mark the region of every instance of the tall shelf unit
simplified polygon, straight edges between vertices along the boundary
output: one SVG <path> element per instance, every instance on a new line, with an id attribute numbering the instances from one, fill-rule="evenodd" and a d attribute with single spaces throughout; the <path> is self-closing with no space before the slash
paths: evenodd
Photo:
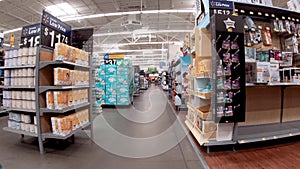
<path id="1" fill-rule="evenodd" d="M 209 146 L 250 143 L 300 135 L 299 99 L 299 82 L 295 76 L 299 73 L 297 66 L 298 50 L 300 21 L 299 13 L 285 9 L 269 6 L 238 2 L 226 1 L 203 0 L 198 2 L 201 7 L 196 19 L 195 39 L 196 55 L 189 77 L 189 90 L 190 96 L 188 105 L 189 109 L 186 119 L 186 124 L 201 146 L 207 146 L 209 151 Z M 287 56 L 282 51 L 292 55 L 295 61 L 290 63 L 290 59 L 280 60 L 281 56 Z M 260 33 L 262 38 L 254 39 L 249 45 L 248 38 L 249 32 L 254 34 L 257 38 Z M 246 27 L 240 23 L 249 24 L 249 16 L 258 27 Z M 276 30 L 275 22 L 280 25 L 283 21 L 283 31 Z M 249 47 L 258 52 L 251 58 L 249 52 Z M 268 55 L 267 60 L 262 60 L 261 54 L 265 51 Z M 271 73 L 263 76 L 259 74 L 259 69 Z M 294 36 L 296 40 L 292 44 L 289 40 Z M 204 92 L 200 92 L 195 88 L 202 88 Z M 272 37 L 272 43 L 270 43 L 268 35 Z M 276 51 L 281 54 L 278 60 Z M 268 65 L 266 69 L 260 65 Z M 254 68 L 249 71 L 249 65 Z"/>
<path id="2" fill-rule="evenodd" d="M 26 38 L 28 38 L 40 36 L 40 41 L 34 46 L 27 46 L 30 44 L 22 44 L 20 49 L 17 49 L 17 53 L 5 56 L 5 63 L 9 64 L 1 68 L 4 72 L 4 109 L 9 111 L 8 127 L 4 127 L 3 130 L 24 136 L 37 137 L 39 148 L 41 154 L 45 153 L 44 144 L 47 139 L 52 139 L 65 140 L 71 138 L 74 143 L 74 135 L 81 130 L 91 128 L 91 136 L 93 138 L 91 113 L 92 109 L 91 104 L 92 98 L 91 94 L 92 70 L 90 66 L 92 61 L 87 53 L 56 41 L 56 47 L 45 45 L 47 41 L 45 35 L 41 32 L 51 29 L 57 34 L 61 35 L 62 32 L 55 32 L 54 28 L 47 27 L 47 23 L 43 23 L 49 20 L 43 20 L 41 24 L 31 25 L 27 27 L 23 27 L 23 34 L 26 33 Z M 51 17 L 51 19 L 56 21 L 59 25 L 64 26 L 69 32 L 72 28 L 51 15 L 43 11 L 43 18 Z M 29 27 L 41 31 L 31 35 L 26 31 Z M 73 59 L 69 58 L 72 52 Z M 57 59 L 57 56 L 65 58 Z"/>

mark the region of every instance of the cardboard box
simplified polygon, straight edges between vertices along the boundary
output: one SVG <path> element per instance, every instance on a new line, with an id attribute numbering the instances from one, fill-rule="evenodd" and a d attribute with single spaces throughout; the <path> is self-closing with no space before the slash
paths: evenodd
<path id="1" fill-rule="evenodd" d="M 113 95 L 117 93 L 116 90 L 117 92 L 117 87 L 116 83 L 112 84 L 106 84 L 106 94 L 111 95 Z"/>
<path id="2" fill-rule="evenodd" d="M 127 68 L 118 68 L 117 71 L 117 75 L 128 75 L 129 73 L 129 69 Z"/>
<path id="3" fill-rule="evenodd" d="M 53 91 L 47 91 L 46 94 L 46 107 L 49 109 L 54 109 L 55 108 L 54 105 L 54 100 Z"/>
<path id="4" fill-rule="evenodd" d="M 62 43 L 57 43 L 56 42 L 54 51 L 53 55 L 53 59 L 54 61 L 57 60 L 61 60 L 66 61 L 64 60 L 69 60 L 70 54 L 70 46 L 67 45 Z"/>
<path id="5" fill-rule="evenodd" d="M 211 35 L 210 31 L 204 28 L 200 29 L 194 29 L 196 30 L 195 35 L 195 45 L 196 55 L 201 57 L 202 56 L 212 56 L 212 50 Z"/>
<path id="6" fill-rule="evenodd" d="M 65 85 L 69 85 L 71 84 L 70 77 L 70 70 L 65 68 L 54 68 L 54 85 L 57 86 Z"/>
<path id="7" fill-rule="evenodd" d="M 117 93 L 118 95 L 122 95 L 127 94 L 128 96 L 129 92 L 129 85 L 118 85 L 117 88 Z"/>
<path id="8" fill-rule="evenodd" d="M 270 71 L 269 73 L 270 63 L 268 62 L 258 62 L 254 63 L 246 63 L 245 70 L 246 68 L 246 82 L 249 83 L 268 83 L 270 79 Z"/>
<path id="9" fill-rule="evenodd" d="M 128 75 L 118 75 L 117 78 L 117 84 L 120 85 L 127 85 L 131 82 L 129 82 L 129 78 Z"/>
<path id="10" fill-rule="evenodd" d="M 54 100 L 54 107 L 55 109 L 59 109 L 60 110 L 65 108 L 68 107 L 68 91 L 55 91 L 53 92 Z"/>

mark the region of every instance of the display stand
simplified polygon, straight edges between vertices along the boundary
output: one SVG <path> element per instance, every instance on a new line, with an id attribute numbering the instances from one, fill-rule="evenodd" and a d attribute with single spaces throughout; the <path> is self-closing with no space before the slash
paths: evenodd
<path id="1" fill-rule="evenodd" d="M 190 71 L 189 93 L 195 96 L 190 96 L 186 124 L 200 144 L 204 146 L 235 144 L 263 141 L 300 135 L 300 117 L 298 113 L 300 107 L 299 96 L 299 82 L 296 77 L 299 68 L 292 67 L 298 65 L 296 60 L 293 65 L 289 55 L 298 56 L 298 41 L 290 43 L 293 37 L 298 37 L 300 25 L 299 20 L 299 13 L 280 8 L 238 2 L 226 1 L 202 0 L 202 10 L 198 14 L 196 19 L 197 27 L 195 34 L 196 48 L 196 56 L 193 67 Z M 248 26 L 243 28 L 245 21 L 252 23 L 245 17 L 251 17 L 257 27 Z M 261 56 L 267 50 L 268 59 Z M 203 92 L 198 92 L 195 88 L 204 88 Z M 261 75 L 259 70 L 270 73 Z M 281 26 L 275 25 L 271 26 L 274 21 Z M 255 35 L 256 39 L 247 38 Z M 260 53 L 249 53 L 253 50 Z M 285 50 L 287 54 L 280 53 Z M 267 68 L 262 67 L 268 64 Z M 269 36 L 272 36 L 271 42 Z"/>
<path id="2" fill-rule="evenodd" d="M 91 111 L 91 101 L 90 86 L 92 77 L 90 71 L 91 59 L 86 58 L 90 61 L 86 64 L 63 60 L 59 60 L 53 59 L 55 43 L 63 42 L 68 43 L 70 39 L 70 35 L 71 27 L 65 24 L 45 11 L 43 11 L 42 20 L 42 24 L 31 25 L 27 27 L 23 27 L 21 41 L 22 43 L 20 53 L 15 55 L 20 63 L 16 65 L 10 65 L 0 68 L 9 72 L 5 78 L 5 84 L 4 88 L 7 92 L 4 99 L 6 103 L 4 108 L 10 111 L 8 127 L 3 128 L 3 130 L 25 136 L 37 137 L 39 145 L 39 149 L 41 154 L 45 153 L 44 146 L 44 142 L 48 139 L 54 139 L 65 140 L 71 138 L 74 143 L 74 134 L 82 130 L 92 126 Z M 54 84 L 54 68 L 67 68 L 71 70 L 78 70 L 87 72 L 88 76 L 88 84 L 78 84 L 71 86 L 59 86 Z M 66 107 L 62 108 L 50 107 L 51 102 L 47 96 L 50 91 L 57 92 L 62 92 L 69 91 L 65 98 L 68 98 Z M 69 123 L 55 131 L 56 129 L 54 122 L 60 123 L 53 118 L 60 118 L 73 121 L 71 126 Z M 75 93 L 82 89 L 86 90 L 87 98 L 83 100 L 77 100 L 80 98 Z M 49 25 L 49 20 L 54 21 L 60 26 L 60 29 Z M 26 74 L 14 73 L 24 69 L 28 69 Z M 51 36 L 61 37 L 61 39 L 51 39 Z M 6 57 L 5 61 L 9 63 L 10 57 Z M 23 78 L 29 78 L 33 80 L 28 82 L 28 79 L 23 81 Z M 32 43 L 26 43 L 28 39 L 32 39 Z M 58 104 L 62 103 L 59 99 Z M 28 54 L 28 48 L 31 51 Z M 93 136 L 91 129 L 91 137 Z M 66 103 L 64 99 L 63 104 Z"/>

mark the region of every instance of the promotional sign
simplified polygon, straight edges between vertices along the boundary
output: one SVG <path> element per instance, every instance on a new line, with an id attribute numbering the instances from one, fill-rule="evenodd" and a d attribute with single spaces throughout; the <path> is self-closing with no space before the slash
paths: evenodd
<path id="1" fill-rule="evenodd" d="M 107 54 L 105 55 L 104 56 L 104 60 L 117 59 L 124 59 L 125 55 L 123 54 Z"/>
<path id="2" fill-rule="evenodd" d="M 63 22 L 57 18 L 48 13 L 44 11 L 43 10 L 42 16 L 41 35 L 41 45 L 52 48 L 54 48 L 56 43 L 62 43 L 69 44 L 70 46 L 71 34 L 71 26 Z"/>
<path id="3" fill-rule="evenodd" d="M 107 65 L 116 65 L 117 63 L 117 61 L 113 59 L 108 59 L 104 60 L 104 63 Z"/>
<path id="4" fill-rule="evenodd" d="M 14 44 L 15 37 L 14 34 L 11 34 L 10 37 L 10 46 L 11 48 Z"/>
<path id="5" fill-rule="evenodd" d="M 233 13 L 234 7 L 234 2 L 230 1 L 218 0 L 210 0 L 210 2 L 209 2 L 211 14 L 222 15 L 231 15 Z"/>
<path id="6" fill-rule="evenodd" d="M 26 26 L 22 28 L 21 41 L 20 47 L 22 48 L 27 47 L 27 48 L 31 47 L 35 47 L 39 45 L 40 43 L 40 31 L 41 29 L 40 24 L 36 24 L 32 25 Z"/>

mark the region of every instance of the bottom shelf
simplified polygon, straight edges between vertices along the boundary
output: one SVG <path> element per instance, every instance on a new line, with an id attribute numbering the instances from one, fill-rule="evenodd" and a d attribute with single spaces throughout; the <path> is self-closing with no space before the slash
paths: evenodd
<path id="1" fill-rule="evenodd" d="M 4 127 L 3 130 L 9 132 L 17 134 L 21 134 L 26 136 L 37 137 L 38 137 L 38 135 L 34 133 L 29 132 L 21 130 L 13 129 L 8 127 Z"/>
<path id="2" fill-rule="evenodd" d="M 293 122 L 288 122 L 272 124 L 259 125 L 251 126 L 239 126 L 238 129 L 238 143 L 242 144 L 244 143 L 248 143 L 261 141 L 272 140 L 276 139 L 283 138 L 300 135 L 300 121 L 295 121 Z"/>
<path id="3" fill-rule="evenodd" d="M 49 133 L 43 133 L 42 135 L 43 139 L 54 139 L 65 140 L 69 138 L 76 133 L 81 130 L 86 128 L 90 126 L 91 124 L 89 121 L 88 123 L 71 132 L 71 133 L 65 136 L 56 135 L 52 133 L 48 132 Z"/>

